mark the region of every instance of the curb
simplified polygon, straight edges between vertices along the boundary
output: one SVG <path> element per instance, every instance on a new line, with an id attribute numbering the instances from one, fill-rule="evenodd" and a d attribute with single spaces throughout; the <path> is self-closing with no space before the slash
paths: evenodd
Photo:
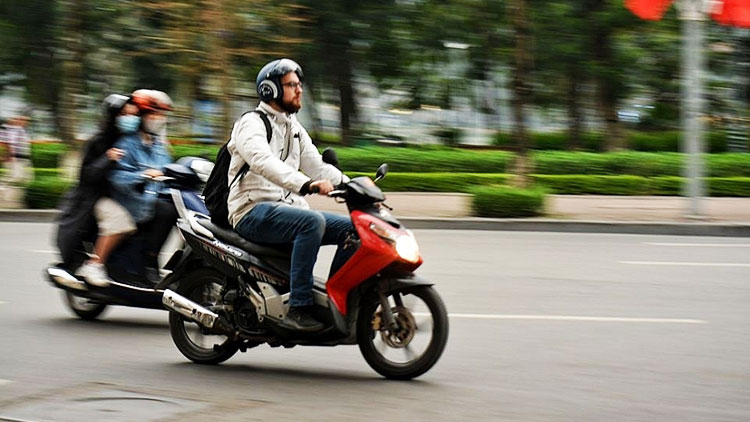
<path id="1" fill-rule="evenodd" d="M 0 209 L 0 222 L 53 222 L 57 217 L 60 211 L 56 209 L 44 209 L 40 210 L 36 209 Z"/>
<path id="2" fill-rule="evenodd" d="M 527 231 L 550 232 L 592 233 L 671 235 L 733 237 L 750 237 L 750 223 L 728 222 L 717 223 L 703 222 L 643 222 L 621 221 L 582 221 L 542 218 L 508 219 L 479 218 L 475 217 L 457 218 L 429 217 L 396 217 L 410 229 L 474 230 L 501 231 Z M 0 209 L 0 222 L 53 222 L 59 214 L 59 210 Z"/>
<path id="3" fill-rule="evenodd" d="M 729 223 L 683 222 L 643 222 L 621 221 L 581 221 L 541 218 L 533 219 L 499 219 L 470 217 L 464 218 L 396 217 L 410 229 L 478 230 L 505 231 L 569 232 L 574 233 L 600 233 L 698 236 L 735 237 L 750 237 L 750 223 Z"/>

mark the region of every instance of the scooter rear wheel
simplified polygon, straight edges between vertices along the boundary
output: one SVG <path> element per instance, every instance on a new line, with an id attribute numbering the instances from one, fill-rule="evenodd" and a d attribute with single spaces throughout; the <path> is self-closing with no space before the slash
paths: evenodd
<path id="1" fill-rule="evenodd" d="M 87 320 L 94 320 L 107 308 L 106 304 L 99 303 L 83 297 L 78 296 L 70 292 L 66 291 L 64 294 L 64 298 L 68 306 L 73 313 L 82 319 Z"/>
<path id="2" fill-rule="evenodd" d="M 390 379 L 407 380 L 421 375 L 427 371 L 437 362 L 445 347 L 448 335 L 448 317 L 444 304 L 435 290 L 425 285 L 406 290 L 387 292 L 386 298 L 398 328 L 389 327 L 383 315 L 383 309 L 378 299 L 374 298 L 362 304 L 358 317 L 357 328 L 358 345 L 363 356 L 367 362 L 376 372 Z"/>
<path id="3" fill-rule="evenodd" d="M 183 355 L 194 362 L 202 364 L 218 364 L 232 357 L 238 350 L 238 345 L 226 336 L 206 333 L 198 324 L 171 310 L 169 318 L 171 336 L 175 344 Z M 221 293 L 224 282 L 224 275 L 212 269 L 204 268 L 189 273 L 181 281 L 176 292 L 201 305 L 209 308 L 221 303 Z"/>

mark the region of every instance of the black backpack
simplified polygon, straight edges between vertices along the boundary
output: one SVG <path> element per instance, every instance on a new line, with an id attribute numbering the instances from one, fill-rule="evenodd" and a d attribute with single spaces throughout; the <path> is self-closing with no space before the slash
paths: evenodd
<path id="1" fill-rule="evenodd" d="M 212 223 L 224 228 L 231 228 L 228 218 L 228 197 L 231 186 L 248 171 L 249 165 L 245 163 L 229 185 L 228 180 L 228 173 L 231 160 L 231 155 L 227 148 L 229 139 L 220 149 L 217 155 L 215 165 L 207 181 L 203 191 L 205 204 L 210 213 Z M 266 128 L 267 140 L 270 144 L 272 137 L 272 130 L 270 122 L 267 116 L 264 112 L 258 110 L 254 110 L 250 113 L 255 113 L 259 115 Z"/>

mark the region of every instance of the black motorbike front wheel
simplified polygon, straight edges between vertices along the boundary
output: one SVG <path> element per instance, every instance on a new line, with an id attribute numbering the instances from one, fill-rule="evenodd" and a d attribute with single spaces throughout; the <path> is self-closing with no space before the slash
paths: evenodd
<path id="1" fill-rule="evenodd" d="M 107 305 L 76 295 L 73 293 L 66 291 L 64 294 L 64 299 L 72 312 L 83 320 L 94 320 L 104 312 L 107 307 Z"/>
<path id="2" fill-rule="evenodd" d="M 391 326 L 386 322 L 380 300 L 374 297 L 362 304 L 358 317 L 357 330 L 358 345 L 365 360 L 376 372 L 390 379 L 407 380 L 420 376 L 427 371 L 437 362 L 445 347 L 448 335 L 448 316 L 444 304 L 435 290 L 427 286 L 418 286 L 407 290 L 393 291 L 385 295 L 395 323 Z"/>
<path id="3" fill-rule="evenodd" d="M 175 344 L 183 355 L 194 362 L 202 364 L 218 364 L 232 357 L 238 350 L 238 344 L 226 336 L 210 333 L 195 322 L 186 318 L 174 311 L 170 311 L 169 320 L 171 336 Z M 222 274 L 212 269 L 205 268 L 191 272 L 182 279 L 178 288 L 177 293 L 209 309 L 221 304 L 223 287 L 225 280 Z"/>

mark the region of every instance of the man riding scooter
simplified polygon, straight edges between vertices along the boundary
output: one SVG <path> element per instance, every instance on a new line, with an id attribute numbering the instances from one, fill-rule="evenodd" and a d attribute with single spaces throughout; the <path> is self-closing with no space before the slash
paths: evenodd
<path id="1" fill-rule="evenodd" d="M 301 331 L 317 331 L 325 326 L 311 314 L 313 277 L 313 268 L 321 245 L 335 244 L 339 246 L 331 268 L 331 275 L 347 260 L 352 251 L 345 250 L 343 246 L 349 232 L 353 229 L 350 219 L 345 216 L 311 210 L 303 195 L 317 192 L 324 196 L 334 189 L 335 185 L 349 180 L 337 168 L 324 162 L 306 130 L 300 124 L 295 115 L 301 108 L 304 76 L 301 67 L 291 59 L 278 59 L 266 64 L 260 71 L 256 80 L 256 87 L 261 102 L 254 113 L 246 113 L 234 125 L 228 147 L 231 157 L 228 180 L 239 178 L 230 188 L 228 199 L 229 222 L 240 235 L 253 242 L 272 244 L 292 244 L 290 280 L 290 309 L 283 323 L 289 328 Z M 268 141 L 264 119 L 268 119 L 272 133 Z M 245 163 L 250 167 L 245 175 L 239 174 Z"/>

